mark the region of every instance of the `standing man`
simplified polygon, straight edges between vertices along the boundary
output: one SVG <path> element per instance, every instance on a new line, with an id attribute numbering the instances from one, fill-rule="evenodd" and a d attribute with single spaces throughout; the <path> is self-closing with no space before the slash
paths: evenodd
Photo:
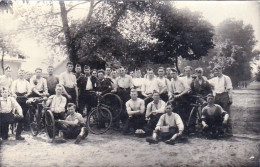
<path id="1" fill-rule="evenodd" d="M 213 87 L 213 92 L 215 95 L 215 103 L 218 104 L 231 116 L 230 111 L 230 106 L 232 103 L 232 89 L 233 91 L 232 83 L 230 77 L 227 76 L 222 73 L 223 68 L 220 66 L 216 66 L 213 70 L 215 74 L 216 77 L 213 78 L 209 80 L 209 82 Z M 232 129 L 231 120 L 230 118 L 227 124 L 227 135 L 232 136 Z"/>
<path id="2" fill-rule="evenodd" d="M 165 71 L 164 73 L 164 69 L 163 67 L 159 67 L 158 70 L 158 75 L 159 77 L 157 78 L 159 83 L 159 93 L 162 100 L 166 102 L 168 101 L 168 88 L 169 86 L 167 85 L 170 85 L 170 81 L 166 78 L 164 77 Z"/>
<path id="3" fill-rule="evenodd" d="M 166 68 L 166 74 L 165 76 L 170 82 L 172 77 L 171 74 L 171 68 L 169 67 Z"/>
<path id="4" fill-rule="evenodd" d="M 139 98 L 138 99 L 138 95 L 136 89 L 131 89 L 131 94 L 130 92 L 131 99 L 126 102 L 126 106 L 128 117 L 128 118 L 125 125 L 123 130 L 123 134 L 127 134 L 131 128 L 133 129 L 132 133 L 133 132 L 138 129 L 142 128 L 145 122 L 145 113 L 144 115 L 145 109 L 145 105 L 144 100 L 143 100 Z"/>
<path id="5" fill-rule="evenodd" d="M 64 89 L 64 94 L 66 95 L 67 99 L 67 103 L 72 102 L 75 104 L 79 103 L 78 102 L 78 94 L 77 81 L 76 77 L 72 72 L 73 68 L 73 64 L 72 62 L 68 62 L 66 68 L 67 66 L 67 71 L 63 72 L 59 77 L 59 84 L 63 85 Z"/>
<path id="6" fill-rule="evenodd" d="M 111 74 L 112 70 L 110 66 L 107 66 L 105 70 L 105 78 L 111 78 Z"/>
<path id="7" fill-rule="evenodd" d="M 35 75 L 30 79 L 30 83 L 32 88 L 32 97 L 38 97 L 47 96 L 49 95 L 48 92 L 47 82 L 45 78 L 42 77 L 42 69 L 40 68 L 36 68 L 35 71 Z"/>
<path id="8" fill-rule="evenodd" d="M 133 78 L 133 84 L 138 93 L 138 97 L 140 97 L 141 99 L 142 95 L 141 90 L 143 81 L 146 79 L 142 78 L 142 74 L 140 69 L 138 68 L 136 68 L 135 71 L 135 78 Z"/>
<path id="9" fill-rule="evenodd" d="M 10 67 L 8 66 L 3 70 L 5 70 L 5 74 L 4 75 L 0 77 L 0 88 L 3 87 L 5 87 L 9 89 L 10 92 L 11 88 L 11 87 L 13 80 L 11 77 L 11 71 L 12 71 Z"/>
<path id="10" fill-rule="evenodd" d="M 188 88 L 191 88 L 192 79 L 191 75 L 192 71 L 192 67 L 191 66 L 188 66 L 184 67 L 184 70 L 185 76 L 184 76 L 180 78 L 184 81 Z"/>
<path id="11" fill-rule="evenodd" d="M 82 74 L 82 69 L 80 64 L 76 64 L 75 69 L 75 75 L 78 82 L 78 79 L 82 76 L 84 76 L 84 74 Z"/>
<path id="12" fill-rule="evenodd" d="M 50 95 L 54 95 L 55 93 L 56 86 L 59 82 L 59 78 L 53 75 L 53 68 L 54 70 L 53 66 L 48 66 L 47 70 L 48 74 L 48 77 L 46 78 L 47 82 L 48 92 Z"/>
<path id="13" fill-rule="evenodd" d="M 89 66 L 85 65 L 84 68 L 84 76 L 80 77 L 78 81 L 79 95 L 79 113 L 83 114 L 85 107 L 87 108 L 87 112 L 90 112 L 91 108 L 93 105 L 93 99 L 91 91 L 95 91 L 96 89 L 97 78 L 93 76 L 90 75 L 91 70 Z"/>
<path id="14" fill-rule="evenodd" d="M 113 84 L 111 79 L 109 78 L 105 78 L 105 71 L 103 70 L 98 70 L 98 78 L 96 86 L 96 90 L 102 94 L 108 93 L 112 91 L 113 87 L 112 89 L 112 84 Z"/>

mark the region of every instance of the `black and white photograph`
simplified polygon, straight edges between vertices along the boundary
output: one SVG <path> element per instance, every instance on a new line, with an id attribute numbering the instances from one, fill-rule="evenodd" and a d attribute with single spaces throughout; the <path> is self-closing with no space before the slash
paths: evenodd
<path id="1" fill-rule="evenodd" d="M 0 167 L 112 167 L 260 167 L 260 1 L 184 1 L 162 0 L 0 0 Z"/>

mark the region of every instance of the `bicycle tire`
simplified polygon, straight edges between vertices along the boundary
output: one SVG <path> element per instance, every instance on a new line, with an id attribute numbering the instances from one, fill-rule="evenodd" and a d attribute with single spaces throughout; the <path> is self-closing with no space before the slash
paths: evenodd
<path id="1" fill-rule="evenodd" d="M 37 136 L 38 135 L 40 130 L 39 125 L 39 113 L 38 109 L 35 109 L 35 111 L 33 114 L 32 108 L 30 108 L 27 113 L 29 114 L 29 122 L 30 130 L 33 136 Z"/>
<path id="2" fill-rule="evenodd" d="M 191 119 L 192 116 L 196 108 L 194 107 L 193 107 L 190 113 L 189 118 L 187 123 L 187 127 L 189 127 Z"/>
<path id="3" fill-rule="evenodd" d="M 108 108 L 112 114 L 112 118 L 115 120 L 116 119 L 119 117 L 122 111 L 122 107 L 123 107 L 121 98 L 117 95 L 112 93 L 107 93 L 103 95 L 101 100 L 102 104 L 104 104 L 109 107 Z"/>
<path id="4" fill-rule="evenodd" d="M 88 117 L 87 121 L 87 125 L 90 132 L 97 135 L 102 134 L 107 132 L 111 126 L 112 122 L 112 114 L 109 109 L 108 109 L 104 107 L 96 107 L 92 109 Z"/>
<path id="5" fill-rule="evenodd" d="M 51 139 L 52 144 L 55 138 L 55 120 L 53 114 L 50 110 L 47 110 L 45 113 L 45 125 L 46 133 L 48 138 Z"/>

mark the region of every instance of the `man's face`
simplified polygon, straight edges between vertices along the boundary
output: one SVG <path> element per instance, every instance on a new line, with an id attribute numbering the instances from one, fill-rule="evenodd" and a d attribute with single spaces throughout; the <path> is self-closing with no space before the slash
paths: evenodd
<path id="1" fill-rule="evenodd" d="M 53 69 L 54 68 L 51 67 L 47 68 L 47 71 L 49 75 L 52 75 L 53 73 Z"/>
<path id="2" fill-rule="evenodd" d="M 66 109 L 68 109 L 68 114 L 72 114 L 76 111 L 75 110 L 74 106 L 72 106 Z"/>
<path id="3" fill-rule="evenodd" d="M 167 107 L 166 105 L 165 112 L 168 114 L 166 115 L 171 115 L 172 113 L 172 106 L 168 105 Z"/>
<path id="4" fill-rule="evenodd" d="M 9 70 L 5 71 L 5 75 L 9 77 L 11 76 L 11 70 L 7 69 Z"/>
<path id="5" fill-rule="evenodd" d="M 171 75 L 173 78 L 177 78 L 178 74 L 177 76 L 177 72 L 172 72 Z"/>
<path id="6" fill-rule="evenodd" d="M 170 68 L 166 68 L 166 74 L 170 74 L 171 73 L 171 69 Z"/>
<path id="7" fill-rule="evenodd" d="M 84 69 L 84 73 L 87 75 L 91 74 L 90 73 L 90 69 L 89 68 L 85 68 L 87 69 Z"/>
<path id="8" fill-rule="evenodd" d="M 115 78 L 117 77 L 117 75 L 116 71 L 112 71 L 111 74 L 112 77 Z"/>
<path id="9" fill-rule="evenodd" d="M 106 68 L 105 73 L 106 71 L 106 75 L 110 75 L 111 73 L 111 68 Z"/>
<path id="10" fill-rule="evenodd" d="M 153 71 L 148 71 L 147 74 L 149 78 L 153 78 L 154 74 Z"/>
<path id="11" fill-rule="evenodd" d="M 184 73 L 187 75 L 185 76 L 190 76 L 191 74 L 191 70 L 188 68 L 187 67 L 184 71 Z"/>
<path id="12" fill-rule="evenodd" d="M 35 71 L 36 77 L 41 77 L 42 75 L 42 71 L 41 70 L 37 70 Z"/>
<path id="13" fill-rule="evenodd" d="M 7 98 L 9 93 L 8 90 L 3 90 L 1 94 L 3 98 Z"/>
<path id="14" fill-rule="evenodd" d="M 67 64 L 67 68 L 68 72 L 72 72 L 73 68 L 73 65 L 69 64 L 68 66 Z"/>
<path id="15" fill-rule="evenodd" d="M 20 71 L 19 73 L 18 71 L 18 77 L 21 79 L 25 78 L 24 77 L 24 72 Z"/>
<path id="16" fill-rule="evenodd" d="M 210 104 L 214 104 L 214 97 L 210 96 L 208 97 L 207 98 L 207 102 Z"/>
<path id="17" fill-rule="evenodd" d="M 202 75 L 202 71 L 201 70 L 197 70 L 196 73 L 196 74 L 200 79 Z"/>
<path id="18" fill-rule="evenodd" d="M 124 68 L 120 68 L 120 75 L 124 75 L 125 73 L 125 69 Z"/>
<path id="19" fill-rule="evenodd" d="M 97 77 L 97 73 L 98 72 L 94 71 L 92 72 L 92 76 L 93 76 Z"/>
<path id="20" fill-rule="evenodd" d="M 81 73 L 81 67 L 76 67 L 75 70 L 76 73 Z"/>
<path id="21" fill-rule="evenodd" d="M 154 93 L 153 95 L 153 99 L 154 101 L 158 101 L 160 97 L 159 94 L 160 93 Z"/>
<path id="22" fill-rule="evenodd" d="M 131 78 L 132 77 L 134 77 L 134 72 L 132 70 L 130 73 Z"/>
<path id="23" fill-rule="evenodd" d="M 216 76 L 220 76 L 222 74 L 222 70 L 220 69 L 216 69 L 215 68 L 214 73 Z"/>
<path id="24" fill-rule="evenodd" d="M 61 87 L 57 87 L 56 89 L 56 93 L 57 95 L 61 95 L 62 93 L 62 88 Z"/>
<path id="25" fill-rule="evenodd" d="M 137 70 L 136 73 L 136 77 L 141 77 L 142 75 L 141 74 L 141 70 Z"/>
<path id="26" fill-rule="evenodd" d="M 103 79 L 104 78 L 104 74 L 101 72 L 99 72 L 98 75 L 98 79 Z"/>
<path id="27" fill-rule="evenodd" d="M 132 92 L 130 93 L 131 99 L 135 99 L 133 100 L 137 99 L 138 95 L 137 92 Z"/>
<path id="28" fill-rule="evenodd" d="M 163 77 L 164 75 L 164 70 L 163 69 L 159 69 L 158 72 L 159 77 Z"/>

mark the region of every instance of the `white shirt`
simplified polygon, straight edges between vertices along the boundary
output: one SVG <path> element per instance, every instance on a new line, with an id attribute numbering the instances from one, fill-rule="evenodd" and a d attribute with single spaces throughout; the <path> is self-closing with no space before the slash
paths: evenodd
<path id="1" fill-rule="evenodd" d="M 142 86 L 142 92 L 144 92 L 146 94 L 152 94 L 154 90 L 158 91 L 159 93 L 159 83 L 157 78 L 152 78 L 154 79 L 144 79 Z"/>
<path id="2" fill-rule="evenodd" d="M 53 95 L 49 97 L 50 102 L 51 100 L 51 104 L 50 106 L 52 111 L 54 111 L 54 113 L 58 113 L 65 112 L 65 108 L 67 100 L 64 96 L 60 95 L 62 96 Z"/>
<path id="3" fill-rule="evenodd" d="M 0 77 L 0 87 L 5 87 L 9 89 L 11 89 L 12 81 L 13 81 L 11 77 L 8 77 L 5 75 L 1 76 Z"/>
<path id="4" fill-rule="evenodd" d="M 30 92 L 31 94 L 31 86 L 29 82 L 27 80 L 23 79 L 18 79 L 14 81 L 12 85 L 12 89 L 11 87 L 12 93 L 16 94 L 14 93 L 28 93 Z"/>
<path id="5" fill-rule="evenodd" d="M 59 77 L 59 83 L 64 86 L 70 88 L 75 88 L 75 87 L 77 84 L 77 80 L 75 75 L 71 72 L 66 71 L 62 73 L 61 73 Z"/>
<path id="6" fill-rule="evenodd" d="M 90 76 L 88 77 L 87 78 L 86 90 L 92 90 L 93 88 L 91 78 Z"/>
<path id="7" fill-rule="evenodd" d="M 191 88 L 192 78 L 193 77 L 189 77 L 185 76 L 184 77 L 180 77 L 181 81 L 182 79 L 185 84 L 186 84 L 187 88 Z"/>
<path id="8" fill-rule="evenodd" d="M 2 97 L 0 97 L 0 104 L 1 102 L 0 109 L 0 113 L 8 113 L 12 112 L 13 109 L 17 109 L 15 110 L 20 114 L 18 115 L 23 115 L 22 109 L 21 107 L 16 100 L 12 97 L 7 97 L 7 99 L 5 99 Z"/>
<path id="9" fill-rule="evenodd" d="M 228 91 L 228 90 L 233 88 L 232 85 L 232 83 L 230 77 L 226 76 L 227 75 L 223 75 L 220 77 L 215 77 L 209 80 L 208 80 L 211 85 L 213 85 L 214 89 L 213 88 L 214 92 L 214 93 L 219 94 L 223 93 Z"/>
<path id="10" fill-rule="evenodd" d="M 159 120 L 156 126 L 165 126 L 174 127 L 178 127 L 179 131 L 183 131 L 184 130 L 184 126 L 181 118 L 178 114 L 174 113 L 173 112 L 170 116 L 166 113 L 162 115 Z"/>
<path id="11" fill-rule="evenodd" d="M 136 88 L 137 86 L 137 91 L 141 91 L 142 86 L 142 82 L 143 83 L 145 79 L 143 78 L 133 78 L 133 84 Z"/>
<path id="12" fill-rule="evenodd" d="M 162 78 L 158 77 L 157 80 L 158 78 L 159 86 L 159 92 L 161 92 L 166 86 L 167 90 L 169 85 L 170 85 L 170 81 L 166 78 L 164 77 Z"/>
<path id="13" fill-rule="evenodd" d="M 154 103 L 154 101 L 150 102 L 147 106 L 146 114 L 146 118 L 152 111 L 156 111 L 156 110 L 160 112 L 160 113 L 164 113 L 165 108 L 166 104 L 163 100 L 159 100 L 157 104 Z"/>
<path id="14" fill-rule="evenodd" d="M 176 81 L 173 77 L 171 80 L 169 88 L 169 94 L 172 94 L 181 93 L 187 89 L 188 89 L 187 83 L 186 85 L 183 80 L 182 80 L 178 77 L 177 76 Z"/>
<path id="15" fill-rule="evenodd" d="M 30 80 L 30 82 L 32 89 L 35 88 L 39 91 L 44 91 L 44 92 L 48 91 L 47 82 L 48 81 L 44 78 L 42 77 L 38 79 L 37 78 L 35 74 Z M 37 82 L 37 84 L 34 83 Z"/>

